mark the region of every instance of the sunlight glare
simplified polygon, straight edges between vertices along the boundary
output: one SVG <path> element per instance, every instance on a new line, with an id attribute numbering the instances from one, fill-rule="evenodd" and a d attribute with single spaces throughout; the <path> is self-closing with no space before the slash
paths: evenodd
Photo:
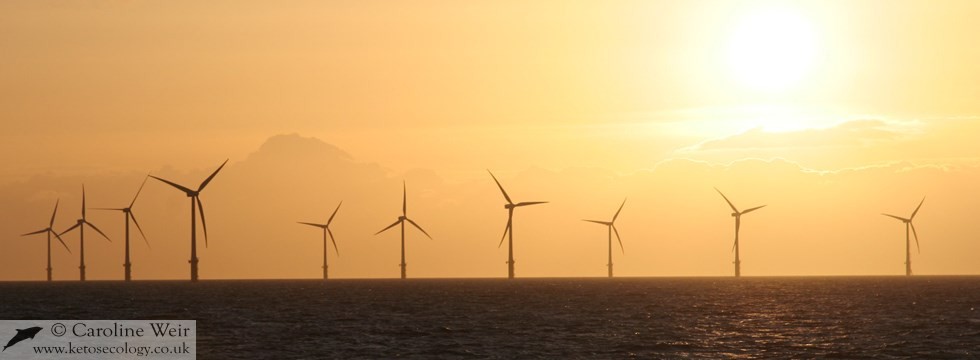
<path id="1" fill-rule="evenodd" d="M 754 10 L 742 16 L 731 33 L 728 45 L 728 65 L 733 76 L 742 87 L 761 92 L 775 92 L 784 91 L 796 85 L 800 84 L 814 64 L 814 59 L 817 52 L 817 41 L 815 31 L 809 22 L 802 15 L 788 9 L 776 8 Z"/>

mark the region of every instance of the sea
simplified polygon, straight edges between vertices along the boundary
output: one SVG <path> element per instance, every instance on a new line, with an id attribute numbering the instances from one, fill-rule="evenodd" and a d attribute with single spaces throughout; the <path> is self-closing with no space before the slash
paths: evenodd
<path id="1" fill-rule="evenodd" d="M 196 319 L 198 359 L 320 359 L 379 358 L 456 359 L 693 358 L 697 359 L 818 358 L 861 359 L 980 359 L 980 276 L 884 277 L 603 278 L 344 280 L 243 280 L 187 282 L 183 281 L 19 282 L 0 283 L 0 319 Z"/>

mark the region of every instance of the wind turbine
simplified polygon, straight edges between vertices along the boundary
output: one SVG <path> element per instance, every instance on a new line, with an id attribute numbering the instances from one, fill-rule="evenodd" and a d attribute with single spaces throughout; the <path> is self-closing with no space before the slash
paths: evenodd
<path id="1" fill-rule="evenodd" d="M 607 226 L 608 238 L 608 277 L 613 278 L 612 243 L 612 235 L 614 231 L 622 252 L 624 253 L 623 245 L 619 233 L 615 226 L 615 222 L 623 207 L 625 205 L 626 199 L 623 202 L 610 221 L 586 220 L 582 220 L 584 221 L 603 225 Z"/>
<path id="2" fill-rule="evenodd" d="M 59 236 L 67 233 L 77 228 L 80 234 L 80 263 L 79 267 L 80 273 L 80 281 L 86 281 L 85 265 L 84 258 L 85 260 L 84 243 L 84 229 L 86 224 L 103 236 L 108 241 L 112 242 L 104 233 L 93 224 L 86 220 L 86 205 L 84 185 L 82 187 L 82 217 L 78 219 L 76 224 L 59 234 Z"/>
<path id="3" fill-rule="evenodd" d="M 406 187 L 403 181 L 403 214 L 393 223 L 374 234 L 377 235 L 397 225 L 401 225 L 401 279 L 406 279 L 407 274 L 406 269 L 407 265 L 405 261 L 405 223 L 406 221 L 418 229 L 430 239 L 433 239 L 428 233 L 412 220 L 407 217 L 407 206 Z"/>
<path id="4" fill-rule="evenodd" d="M 149 174 L 149 176 L 184 192 L 191 200 L 191 259 L 189 260 L 190 266 L 190 280 L 194 282 L 198 281 L 198 262 L 196 246 L 196 220 L 197 218 L 196 211 L 200 210 L 200 216 L 205 238 L 205 244 L 207 248 L 207 230 L 203 205 L 199 197 L 200 193 L 212 180 L 228 161 L 227 158 L 211 175 L 204 180 L 196 190 L 192 190 L 188 188 L 170 181 Z"/>
<path id="5" fill-rule="evenodd" d="M 145 177 L 143 182 L 128 207 L 120 208 L 96 208 L 93 210 L 107 210 L 120 211 L 123 213 L 125 221 L 125 252 L 124 273 L 124 277 L 125 281 L 131 281 L 130 243 L 130 218 L 136 226 L 148 247 L 150 246 L 146 237 L 132 212 L 132 209 L 141 191 L 149 177 Z"/>
<path id="6" fill-rule="evenodd" d="M 910 227 L 915 239 L 918 252 L 921 252 L 919 245 L 918 237 L 913 223 L 911 223 L 924 202 L 924 197 L 908 219 L 897 216 L 883 213 L 882 215 L 890 217 L 901 221 L 905 223 L 906 231 L 906 259 L 905 263 L 906 267 L 906 276 L 912 276 L 910 254 L 910 246 L 909 231 Z"/>
<path id="7" fill-rule="evenodd" d="M 740 221 L 740 217 L 745 214 L 764 207 L 767 205 L 759 206 L 747 209 L 743 211 L 739 211 L 725 195 L 719 190 L 716 187 L 715 189 L 725 200 L 731 208 L 732 210 L 731 216 L 735 218 L 735 238 L 733 248 L 735 255 L 735 276 L 740 277 L 739 237 Z"/>
<path id="8" fill-rule="evenodd" d="M 26 236 L 44 233 L 48 234 L 47 235 L 47 281 L 52 281 L 51 249 L 51 235 L 53 234 L 69 253 L 72 253 L 58 233 L 53 230 L 55 218 L 60 200 L 56 200 L 56 204 L 49 223 L 48 227 L 44 229 L 24 234 L 20 236 Z"/>
<path id="9" fill-rule="evenodd" d="M 494 175 L 488 169 L 488 171 L 501 191 L 507 203 L 503 207 L 508 210 L 508 219 L 503 236 L 498 246 L 498 249 L 502 244 L 504 239 L 508 238 L 508 278 L 511 279 L 515 278 L 513 251 L 513 217 L 514 209 L 518 207 L 548 203 L 540 201 L 513 203 L 509 196 Z"/>
<path id="10" fill-rule="evenodd" d="M 341 201 L 333 213 L 325 224 L 320 224 L 305 222 L 297 222 L 300 224 L 321 228 L 323 232 L 323 279 L 326 280 L 328 279 L 327 247 L 327 238 L 328 234 L 338 256 L 339 258 L 339 250 L 333 236 L 332 232 L 329 227 L 343 202 Z"/>

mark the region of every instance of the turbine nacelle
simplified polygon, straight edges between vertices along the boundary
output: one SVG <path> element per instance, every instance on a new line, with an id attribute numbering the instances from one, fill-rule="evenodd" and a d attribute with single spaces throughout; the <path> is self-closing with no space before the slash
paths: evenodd
<path id="1" fill-rule="evenodd" d="M 907 218 L 905 218 L 889 214 L 885 214 L 883 213 L 882 215 L 890 217 L 900 221 L 906 224 L 910 224 L 912 221 L 911 219 Z"/>

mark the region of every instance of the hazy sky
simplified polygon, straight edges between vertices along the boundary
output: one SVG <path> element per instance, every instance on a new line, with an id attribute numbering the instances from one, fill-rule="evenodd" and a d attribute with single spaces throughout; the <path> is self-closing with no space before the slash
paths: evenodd
<path id="1" fill-rule="evenodd" d="M 901 274 L 904 270 L 904 228 L 879 212 L 908 215 L 923 196 L 928 197 L 916 223 L 924 248 L 912 258 L 916 274 L 979 274 L 980 228 L 969 216 L 978 212 L 980 169 L 980 46 L 980 2 L 880 1 L 466 1 L 186 1 L 3 1 L 0 9 L 0 279 L 43 279 L 44 239 L 17 236 L 44 227 L 55 200 L 61 198 L 58 227 L 67 228 L 78 215 L 81 182 L 86 184 L 93 207 L 126 203 L 147 171 L 192 185 L 228 157 L 229 165 L 205 194 L 211 242 L 201 253 L 202 278 L 319 276 L 319 233 L 294 221 L 323 221 L 339 200 L 346 201 L 336 224 L 342 253 L 330 270 L 340 277 L 397 277 L 397 234 L 370 236 L 398 217 L 400 181 L 407 178 L 412 216 L 436 237 L 434 241 L 409 234 L 409 276 L 503 276 L 507 251 L 495 247 L 507 218 L 503 200 L 484 169 L 494 169 L 515 198 L 553 202 L 516 214 L 517 276 L 597 276 L 605 273 L 605 230 L 578 220 L 611 216 L 624 197 L 629 197 L 620 226 L 627 254 L 616 254 L 618 275 L 730 275 L 732 222 L 725 204 L 710 187 L 721 187 L 738 206 L 770 205 L 744 218 L 742 250 L 744 275 Z M 186 278 L 189 223 L 186 197 L 159 183 L 149 183 L 137 210 L 154 250 L 134 244 L 136 278 Z M 86 239 L 90 278 L 121 278 L 121 214 L 90 214 L 115 242 Z M 71 234 L 72 255 L 56 250 L 55 278 L 77 277 L 77 238 Z"/>

